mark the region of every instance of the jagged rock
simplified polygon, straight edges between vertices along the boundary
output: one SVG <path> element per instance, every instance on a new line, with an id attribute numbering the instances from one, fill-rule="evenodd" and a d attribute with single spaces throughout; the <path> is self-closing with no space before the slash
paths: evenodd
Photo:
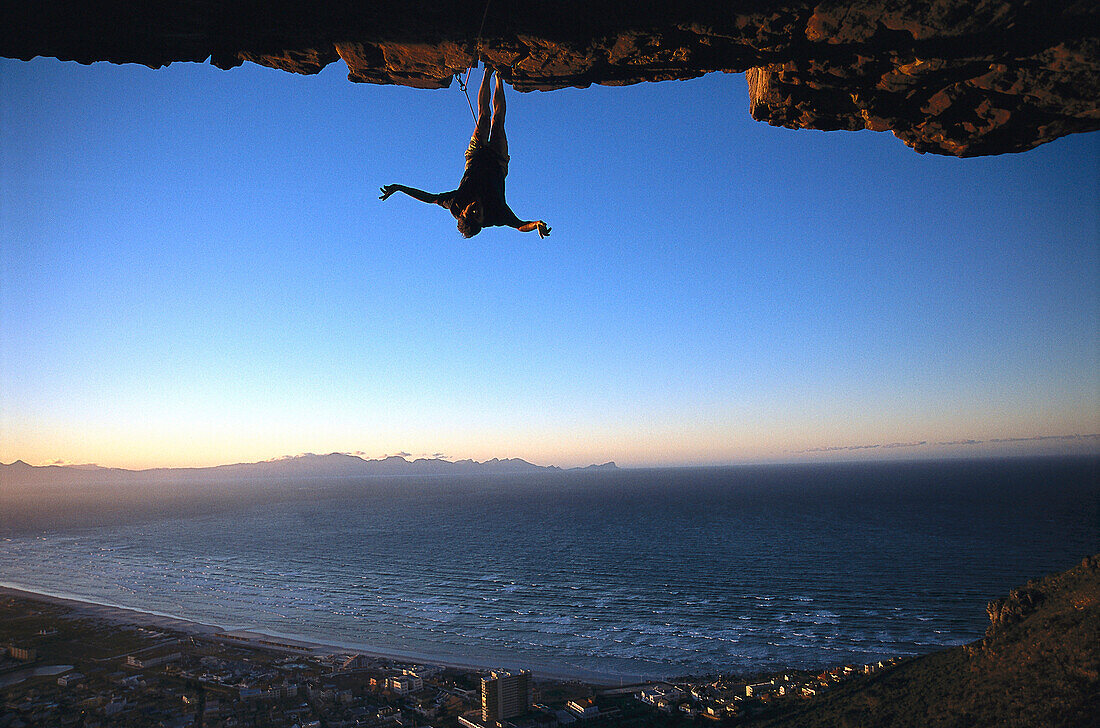
<path id="1" fill-rule="evenodd" d="M 1094 582 L 1100 579 L 1100 555 L 1085 557 L 1078 566 L 1065 573 L 1030 581 L 1024 586 L 1011 590 L 1008 597 L 995 600 L 987 604 L 987 613 L 990 619 L 990 625 L 980 646 L 987 647 L 1004 637 L 1011 627 L 1023 621 L 1042 607 L 1049 594 L 1065 591 L 1067 579 L 1080 577 L 1091 578 Z M 1078 596 L 1078 603 L 1083 599 L 1091 599 L 1084 596 Z M 1089 606 L 1097 606 L 1090 601 Z"/>
<path id="2" fill-rule="evenodd" d="M 990 602 L 987 606 L 987 610 L 991 623 L 988 633 L 988 637 L 994 637 L 1004 628 L 1017 623 L 1036 610 L 1044 602 L 1044 594 L 1036 588 L 1013 589 L 1007 597 Z"/>
<path id="3" fill-rule="evenodd" d="M 748 72 L 751 114 L 757 119 L 792 128 L 889 130 L 919 152 L 969 156 L 1023 151 L 1066 134 L 1100 129 L 1100 5 L 1091 0 L 831 0 L 818 3 L 789 0 L 751 0 L 734 4 L 680 0 L 622 3 L 617 0 L 562 0 L 550 4 L 513 0 L 360 3 L 349 0 L 246 0 L 231 3 L 56 0 L 48 4 L 26 3 L 10 11 L 0 32 L 0 55 L 24 59 L 44 55 L 87 63 L 102 60 L 160 66 L 176 61 L 205 61 L 227 70 L 247 61 L 296 73 L 315 73 L 338 58 L 346 61 L 351 81 L 442 88 L 481 57 L 503 68 L 502 74 L 520 91 L 691 78 L 713 71 Z"/>

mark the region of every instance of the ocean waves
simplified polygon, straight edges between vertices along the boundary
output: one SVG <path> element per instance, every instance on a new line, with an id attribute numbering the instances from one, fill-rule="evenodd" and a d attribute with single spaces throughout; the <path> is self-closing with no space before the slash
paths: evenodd
<path id="1" fill-rule="evenodd" d="M 976 488 L 1004 497 L 986 472 L 939 470 L 934 489 L 899 506 L 889 466 L 807 488 L 796 468 L 785 482 L 770 470 L 758 483 L 740 469 L 623 474 L 552 481 L 554 491 L 521 481 L 434 483 L 431 497 L 403 482 L 339 483 L 310 492 L 307 521 L 300 501 L 255 504 L 213 514 L 116 524 L 95 530 L 20 535 L 1 543 L 0 582 L 221 625 L 463 663 L 534 667 L 548 672 L 630 679 L 710 672 L 749 672 L 778 667 L 819 667 L 924 652 L 978 638 L 985 627 L 984 604 L 1025 579 L 1064 567 L 1095 545 L 1097 525 L 1060 502 L 1056 491 L 1042 502 L 975 510 Z M 1084 480 L 1075 491 L 1095 494 L 1096 483 Z M 1010 535 L 1030 526 L 1025 547 Z"/>

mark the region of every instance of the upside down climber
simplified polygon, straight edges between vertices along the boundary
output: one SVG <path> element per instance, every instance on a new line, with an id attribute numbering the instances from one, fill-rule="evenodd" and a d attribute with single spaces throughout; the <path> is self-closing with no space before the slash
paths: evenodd
<path id="1" fill-rule="evenodd" d="M 422 202 L 439 205 L 449 210 L 456 219 L 459 232 L 467 239 L 479 233 L 484 227 L 503 226 L 511 227 L 523 232 L 537 231 L 541 238 L 549 235 L 551 229 L 542 220 L 530 221 L 520 220 L 509 207 L 505 199 L 505 180 L 508 170 L 509 157 L 505 126 L 506 105 L 503 82 L 497 74 L 490 111 L 490 84 L 495 70 L 486 67 L 478 93 L 478 115 L 469 146 L 465 153 L 465 171 L 457 189 L 438 195 L 402 185 L 392 184 L 381 187 L 380 199 L 385 200 L 395 192 L 402 192 Z"/>

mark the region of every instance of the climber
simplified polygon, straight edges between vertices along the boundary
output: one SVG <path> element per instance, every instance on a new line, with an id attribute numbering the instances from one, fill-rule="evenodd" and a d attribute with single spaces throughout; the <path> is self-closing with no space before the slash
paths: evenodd
<path id="1" fill-rule="evenodd" d="M 456 219 L 459 232 L 466 238 L 474 237 L 486 226 L 508 226 L 523 232 L 537 231 L 541 238 L 549 235 L 551 228 L 542 221 L 522 221 L 514 214 L 505 201 L 505 180 L 508 170 L 509 157 L 504 125 L 506 107 L 503 83 L 498 73 L 492 100 L 492 111 L 490 116 L 490 82 L 495 70 L 487 66 L 478 93 L 479 111 L 473 135 L 465 155 L 465 171 L 456 191 L 434 194 L 402 185 L 392 184 L 381 187 L 380 199 L 385 200 L 395 192 L 402 192 L 422 202 L 439 205 L 449 210 Z"/>

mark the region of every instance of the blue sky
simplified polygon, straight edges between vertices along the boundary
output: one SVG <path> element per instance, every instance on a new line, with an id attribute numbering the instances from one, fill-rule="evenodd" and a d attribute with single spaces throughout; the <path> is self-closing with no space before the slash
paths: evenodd
<path id="1" fill-rule="evenodd" d="M 728 462 L 786 457 L 827 446 L 928 441 L 898 454 L 951 452 L 937 441 L 1100 433 L 1100 134 L 1074 135 L 1024 154 L 962 160 L 914 153 L 889 134 L 791 131 L 751 121 L 743 77 L 717 74 L 686 82 L 509 95 L 509 203 L 522 219 L 544 218 L 554 229 L 549 239 L 497 227 L 464 241 L 446 212 L 399 195 L 381 203 L 377 187 L 393 181 L 439 192 L 456 187 L 472 123 L 463 93 L 351 84 L 339 62 L 316 76 L 297 76 L 249 65 L 228 72 L 193 63 L 162 68 L 0 60 L 0 460 L 88 462 L 134 467 L 257 460 L 305 451 L 499 456 L 570 465 L 613 459 L 631 465 Z"/>

